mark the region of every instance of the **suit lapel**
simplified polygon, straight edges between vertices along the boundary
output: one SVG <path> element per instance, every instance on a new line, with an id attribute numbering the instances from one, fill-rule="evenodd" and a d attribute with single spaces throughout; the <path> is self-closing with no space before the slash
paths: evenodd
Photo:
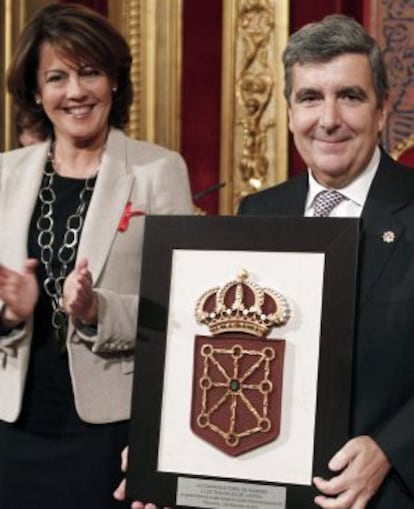
<path id="1" fill-rule="evenodd" d="M 408 204 L 410 198 L 404 185 L 404 178 L 395 178 L 399 168 L 387 155 L 383 153 L 377 172 L 370 189 L 362 215 L 362 229 L 363 235 L 361 244 L 360 263 L 364 268 L 360 272 L 360 306 L 364 303 L 371 289 L 382 273 L 387 262 L 397 247 L 404 232 L 404 227 L 398 218 L 398 212 Z"/>
<path id="2" fill-rule="evenodd" d="M 119 222 L 131 191 L 132 181 L 132 175 L 127 168 L 127 138 L 120 131 L 112 130 L 109 134 L 106 148 L 92 198 L 85 221 L 78 252 L 78 259 L 87 256 L 94 283 L 97 281 L 103 268 L 118 228 Z"/>
<path id="3" fill-rule="evenodd" d="M 299 216 L 303 216 L 305 207 L 307 192 L 308 194 L 308 176 L 306 172 L 296 179 L 295 186 L 290 189 L 289 190 L 286 195 L 286 204 L 282 204 L 288 210 L 290 210 L 290 214 Z"/>
<path id="4" fill-rule="evenodd" d="M 277 189 L 283 189 L 283 192 L 278 192 L 276 196 L 272 192 L 268 194 L 266 202 L 260 202 L 260 214 L 264 209 L 267 214 L 285 215 L 294 216 L 303 216 L 307 193 L 308 191 L 308 177 L 307 172 L 297 177 L 291 179 L 282 184 Z"/>
<path id="5" fill-rule="evenodd" d="M 27 149 L 25 153 L 20 151 L 14 151 L 4 154 L 4 166 L 10 174 L 7 180 L 7 190 L 2 196 L 2 205 L 1 222 L 2 262 L 12 268 L 19 270 L 27 257 L 27 241 L 29 227 L 34 207 L 37 199 L 46 159 L 50 144 L 46 142 Z"/>

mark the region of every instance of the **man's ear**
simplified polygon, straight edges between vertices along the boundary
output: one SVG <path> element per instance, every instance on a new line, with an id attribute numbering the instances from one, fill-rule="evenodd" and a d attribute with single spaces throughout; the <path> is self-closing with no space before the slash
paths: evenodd
<path id="1" fill-rule="evenodd" d="M 291 133 L 293 133 L 293 129 L 292 124 L 293 122 L 292 117 L 292 113 L 291 108 L 289 103 L 287 104 L 288 122 L 288 127 Z"/>
<path id="2" fill-rule="evenodd" d="M 385 125 L 389 114 L 391 110 L 391 100 L 389 94 L 387 94 L 387 95 L 384 99 L 382 104 L 379 108 L 380 112 L 380 116 L 378 128 L 379 134 L 383 131 Z"/>

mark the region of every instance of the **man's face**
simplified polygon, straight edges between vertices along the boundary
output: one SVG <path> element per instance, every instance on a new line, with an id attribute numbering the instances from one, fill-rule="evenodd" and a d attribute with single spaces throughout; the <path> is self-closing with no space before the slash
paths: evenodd
<path id="1" fill-rule="evenodd" d="M 377 142 L 379 133 L 383 128 L 386 117 L 386 105 L 378 106 L 368 56 L 359 54 L 344 54 L 326 62 L 299 64 L 293 65 L 293 85 L 289 103 L 289 127 L 293 135 L 296 146 L 304 161 L 311 169 L 316 180 L 329 187 L 340 188 L 345 186 L 364 170 L 371 158 Z"/>

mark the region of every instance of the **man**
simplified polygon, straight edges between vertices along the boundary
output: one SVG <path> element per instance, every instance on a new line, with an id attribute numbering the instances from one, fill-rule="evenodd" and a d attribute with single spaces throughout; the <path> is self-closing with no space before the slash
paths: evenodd
<path id="1" fill-rule="evenodd" d="M 361 236 L 358 273 L 357 319 L 355 326 L 355 353 L 353 379 L 351 438 L 330 461 L 331 479 L 314 478 L 314 482 L 320 493 L 315 499 L 316 505 L 328 509 L 414 509 L 414 171 L 398 165 L 376 144 L 386 119 L 388 96 L 388 86 L 385 68 L 377 43 L 353 20 L 343 15 L 331 15 L 319 22 L 308 25 L 292 35 L 283 55 L 285 74 L 285 96 L 288 104 L 289 124 L 297 148 L 308 167 L 308 172 L 275 187 L 245 198 L 240 207 L 240 214 L 257 215 L 327 215 L 326 203 L 320 208 L 318 195 L 325 190 L 335 191 L 329 198 L 333 209 L 329 215 L 361 217 Z"/>

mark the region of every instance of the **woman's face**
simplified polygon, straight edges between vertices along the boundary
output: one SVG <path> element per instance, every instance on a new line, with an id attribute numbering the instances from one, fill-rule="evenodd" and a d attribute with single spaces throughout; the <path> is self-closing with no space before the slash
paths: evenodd
<path id="1" fill-rule="evenodd" d="M 60 55 L 52 44 L 44 42 L 40 48 L 37 76 L 38 91 L 35 99 L 40 102 L 46 114 L 53 125 L 56 139 L 65 138 L 72 143 L 83 145 L 88 145 L 98 143 L 104 143 L 108 128 L 108 119 L 112 104 L 112 84 L 108 76 L 91 66 L 85 64 L 81 66 L 73 61 L 66 59 Z"/>

